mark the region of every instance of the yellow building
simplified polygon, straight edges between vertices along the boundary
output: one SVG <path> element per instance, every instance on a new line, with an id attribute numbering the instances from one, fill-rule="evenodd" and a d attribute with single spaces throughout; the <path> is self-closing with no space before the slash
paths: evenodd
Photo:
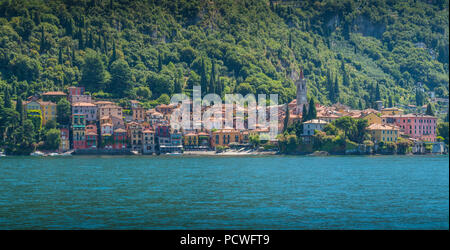
<path id="1" fill-rule="evenodd" d="M 220 129 L 213 132 L 212 133 L 211 145 L 212 147 L 223 146 L 227 146 L 231 143 L 240 143 L 241 141 L 241 134 L 238 130 L 232 129 Z"/>
<path id="2" fill-rule="evenodd" d="M 57 114 L 57 106 L 55 103 L 51 102 L 43 101 L 39 101 L 42 114 L 42 124 L 44 125 L 50 120 L 56 120 Z"/>
<path id="3" fill-rule="evenodd" d="M 399 115 L 403 114 L 403 110 L 395 107 L 390 107 L 392 108 L 385 108 L 381 110 L 382 115 Z"/>
<path id="4" fill-rule="evenodd" d="M 381 141 L 386 142 L 397 142 L 397 138 L 400 136 L 399 133 L 400 129 L 397 127 L 384 124 L 371 124 L 367 129 L 372 138 L 376 143 Z"/>
<path id="5" fill-rule="evenodd" d="M 375 113 L 370 113 L 366 115 L 361 118 L 368 120 L 368 124 L 370 125 L 375 124 L 382 124 L 382 118 Z"/>
<path id="6" fill-rule="evenodd" d="M 198 144 L 198 134 L 196 133 L 188 133 L 183 136 L 183 145 L 186 146 L 197 146 Z"/>
<path id="7" fill-rule="evenodd" d="M 41 108 L 41 106 L 39 102 L 35 101 L 30 101 L 25 103 L 25 110 L 40 110 Z"/>

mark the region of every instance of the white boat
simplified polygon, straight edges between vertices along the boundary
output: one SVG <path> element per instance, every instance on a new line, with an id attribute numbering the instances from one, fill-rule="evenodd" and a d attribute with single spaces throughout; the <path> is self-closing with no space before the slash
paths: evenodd
<path id="1" fill-rule="evenodd" d="M 0 152 L 0 157 L 4 157 L 7 156 L 3 153 L 5 152 Z"/>
<path id="2" fill-rule="evenodd" d="M 73 152 L 73 149 L 72 151 L 68 151 L 60 154 L 60 156 L 71 156 Z"/>
<path id="3" fill-rule="evenodd" d="M 167 153 L 163 155 L 181 155 L 183 154 L 178 152 L 174 152 L 172 153 Z"/>
<path id="4" fill-rule="evenodd" d="M 36 151 L 30 154 L 32 156 L 45 156 L 45 154 L 44 153 L 39 151 Z"/>
<path id="5" fill-rule="evenodd" d="M 61 155 L 55 152 L 52 153 L 48 154 L 48 156 L 59 156 Z"/>

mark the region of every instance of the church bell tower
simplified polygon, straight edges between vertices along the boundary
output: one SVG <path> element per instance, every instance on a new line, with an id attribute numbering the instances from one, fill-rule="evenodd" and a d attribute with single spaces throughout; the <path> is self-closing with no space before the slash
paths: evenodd
<path id="1" fill-rule="evenodd" d="M 306 78 L 304 78 L 303 72 L 302 68 L 300 71 L 300 75 L 299 79 L 296 80 L 295 84 L 297 89 L 296 98 L 297 104 L 296 108 L 297 114 L 301 114 L 303 110 L 303 105 L 307 105 L 307 91 Z"/>

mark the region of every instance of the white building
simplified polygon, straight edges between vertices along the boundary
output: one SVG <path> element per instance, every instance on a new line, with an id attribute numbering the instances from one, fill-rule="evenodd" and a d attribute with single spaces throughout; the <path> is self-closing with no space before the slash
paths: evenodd
<path id="1" fill-rule="evenodd" d="M 325 121 L 317 119 L 313 119 L 303 123 L 303 134 L 301 135 L 308 136 L 314 135 L 314 132 L 315 130 L 322 131 L 324 127 L 329 123 Z"/>

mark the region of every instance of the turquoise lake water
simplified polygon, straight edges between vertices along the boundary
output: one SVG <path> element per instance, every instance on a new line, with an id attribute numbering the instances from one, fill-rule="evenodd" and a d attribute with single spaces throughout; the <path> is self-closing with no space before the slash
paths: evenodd
<path id="1" fill-rule="evenodd" d="M 0 229 L 449 229 L 449 156 L 336 156 L 325 157 L 279 156 L 232 157 L 156 156 L 84 157 L 0 157 Z"/>

